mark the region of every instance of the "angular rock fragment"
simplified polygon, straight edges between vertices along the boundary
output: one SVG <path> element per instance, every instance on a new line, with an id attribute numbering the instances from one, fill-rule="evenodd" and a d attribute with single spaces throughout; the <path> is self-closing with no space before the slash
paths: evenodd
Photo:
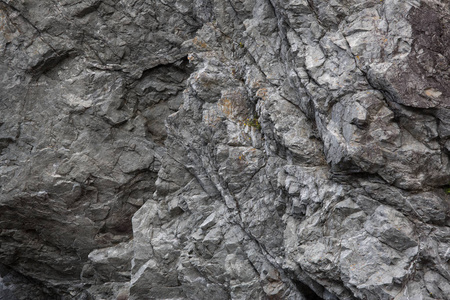
<path id="1" fill-rule="evenodd" d="M 443 0 L 378 1 L 260 0 L 132 0 L 31 1 L 31 0 L 0 1 L 0 299 L 249 299 L 447 299 L 450 292 L 450 195 L 450 83 L 449 70 L 450 4 Z"/>

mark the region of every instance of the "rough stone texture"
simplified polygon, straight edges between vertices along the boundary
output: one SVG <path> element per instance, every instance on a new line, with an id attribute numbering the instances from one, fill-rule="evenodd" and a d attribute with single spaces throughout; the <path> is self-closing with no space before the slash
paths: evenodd
<path id="1" fill-rule="evenodd" d="M 57 296 L 42 284 L 35 280 L 26 277 L 5 266 L 0 263 L 0 299 L 11 300 L 45 299 L 57 299 Z"/>
<path id="2" fill-rule="evenodd" d="M 444 0 L 349 0 L 345 1 L 295 0 L 63 0 L 0 0 L 0 299 L 333 299 L 450 299 L 450 196 L 446 190 L 450 184 L 450 4 Z"/>

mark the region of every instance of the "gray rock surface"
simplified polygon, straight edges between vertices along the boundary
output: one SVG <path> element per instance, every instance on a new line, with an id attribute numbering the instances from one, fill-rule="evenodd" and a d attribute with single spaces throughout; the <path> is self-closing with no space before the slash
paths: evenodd
<path id="1" fill-rule="evenodd" d="M 63 0 L 0 0 L 0 299 L 320 299 L 333 300 L 342 299 L 450 299 L 450 161 L 450 5 L 447 0 L 368 1 L 270 0 Z"/>

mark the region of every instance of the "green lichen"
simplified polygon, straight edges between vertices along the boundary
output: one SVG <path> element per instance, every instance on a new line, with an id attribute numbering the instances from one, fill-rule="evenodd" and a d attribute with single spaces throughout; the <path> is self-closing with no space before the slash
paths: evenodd
<path id="1" fill-rule="evenodd" d="M 246 122 L 244 122 L 244 126 L 245 125 L 258 129 L 256 130 L 261 130 L 261 125 L 258 120 L 259 117 L 256 115 L 251 118 L 247 118 Z"/>

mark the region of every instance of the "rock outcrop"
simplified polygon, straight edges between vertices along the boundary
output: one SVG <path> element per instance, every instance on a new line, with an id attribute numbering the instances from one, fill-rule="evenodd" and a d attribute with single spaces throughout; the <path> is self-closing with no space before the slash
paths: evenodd
<path id="1" fill-rule="evenodd" d="M 0 299 L 327 299 L 450 299 L 450 4 L 445 0 L 368 0 L 364 1 L 276 0 L 60 0 L 0 0 Z"/>

